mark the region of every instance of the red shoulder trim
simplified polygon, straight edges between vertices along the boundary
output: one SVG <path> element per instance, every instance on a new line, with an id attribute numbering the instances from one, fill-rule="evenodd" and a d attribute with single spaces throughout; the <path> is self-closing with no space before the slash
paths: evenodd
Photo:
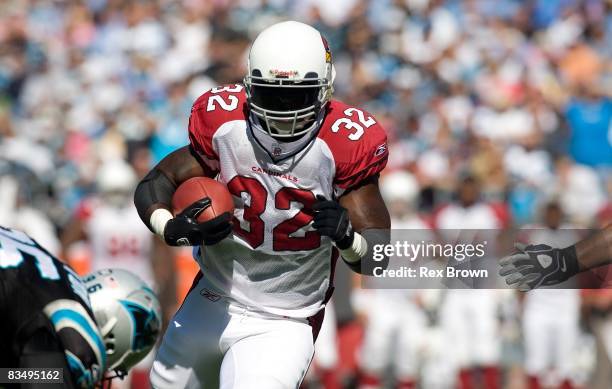
<path id="1" fill-rule="evenodd" d="M 336 167 L 334 184 L 340 188 L 345 190 L 355 186 L 368 178 L 378 174 L 385 168 L 388 158 L 388 150 L 386 133 L 382 127 L 371 114 L 365 111 L 334 100 L 329 103 L 327 114 L 318 135 L 328 146 L 332 153 Z"/>
<path id="2" fill-rule="evenodd" d="M 204 161 L 215 161 L 219 159 L 213 144 L 213 137 L 217 130 L 225 123 L 236 120 L 246 120 L 248 114 L 247 111 L 246 96 L 243 85 L 235 84 L 213 88 L 202 95 L 193 103 L 189 121 L 189 137 L 192 148 L 202 157 Z"/>

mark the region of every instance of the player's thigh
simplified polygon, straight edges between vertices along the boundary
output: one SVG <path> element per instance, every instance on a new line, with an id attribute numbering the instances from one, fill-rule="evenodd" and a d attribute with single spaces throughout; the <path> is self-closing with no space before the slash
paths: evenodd
<path id="1" fill-rule="evenodd" d="M 360 353 L 360 364 L 362 369 L 369 373 L 380 374 L 388 365 L 390 356 L 393 337 L 400 324 L 397 312 L 388 312 L 384 314 L 377 314 L 369 315 L 365 330 L 364 338 Z"/>
<path id="2" fill-rule="evenodd" d="M 577 315 L 568 315 L 567 317 L 563 317 L 562 320 L 557 321 L 556 342 L 555 358 L 558 372 L 564 378 L 569 378 L 575 370 L 575 355 L 580 333 L 579 326 L 579 320 Z"/>
<path id="3" fill-rule="evenodd" d="M 523 320 L 523 336 L 525 355 L 525 368 L 529 375 L 538 375 L 544 373 L 549 365 L 551 359 L 550 350 L 551 350 L 550 337 L 551 332 L 550 319 L 547 315 L 529 310 L 524 313 Z"/>
<path id="4" fill-rule="evenodd" d="M 497 364 L 499 357 L 501 345 L 499 334 L 499 323 L 497 315 L 497 306 L 494 291 L 482 291 L 483 293 L 475 296 L 470 306 L 470 339 L 472 355 L 471 358 L 473 363 L 477 365 L 486 365 Z"/>
<path id="5" fill-rule="evenodd" d="M 469 319 L 464 302 L 454 296 L 457 291 L 451 290 L 443 304 L 440 315 L 443 341 L 447 346 L 447 355 L 449 364 L 458 368 L 468 366 L 471 362 L 470 356 L 471 340 L 472 334 L 474 330 L 470 325 Z"/>
<path id="6" fill-rule="evenodd" d="M 396 349 L 396 357 L 393 359 L 396 373 L 401 378 L 411 378 L 415 376 L 417 372 L 420 356 L 426 329 L 426 318 L 424 313 L 417 308 L 411 305 L 407 305 L 404 309 L 405 313 L 402 318 L 402 322 L 398 329 L 398 335 Z"/>
<path id="7" fill-rule="evenodd" d="M 180 388 L 216 388 L 218 384 L 219 371 L 222 355 L 219 346 L 220 338 L 230 319 L 228 311 L 228 303 L 223 299 L 210 299 L 210 294 L 201 292 L 207 288 L 205 282 L 201 281 L 190 291 L 181 307 L 171 320 L 165 333 L 151 370 L 150 376 L 152 386 L 158 389 L 167 388 L 171 389 Z"/>
<path id="8" fill-rule="evenodd" d="M 314 349 L 312 333 L 312 329 L 307 323 L 290 320 L 262 320 L 258 322 L 249 320 L 251 334 L 240 339 L 233 343 L 225 353 L 221 368 L 220 389 L 292 389 L 298 387 L 307 371 L 313 357 Z"/>
<path id="9" fill-rule="evenodd" d="M 336 342 L 337 336 L 337 325 L 334 307 L 329 303 L 326 309 L 323 322 L 315 344 L 315 362 L 319 368 L 326 369 L 332 369 L 338 363 L 338 354 Z"/>

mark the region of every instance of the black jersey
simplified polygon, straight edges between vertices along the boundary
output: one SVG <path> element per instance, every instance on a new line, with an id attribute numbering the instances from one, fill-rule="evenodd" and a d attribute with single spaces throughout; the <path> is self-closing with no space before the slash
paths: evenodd
<path id="1" fill-rule="evenodd" d="M 55 338 L 65 354 L 67 364 L 77 387 L 89 387 L 99 380 L 103 374 L 106 356 L 103 342 L 90 306 L 86 288 L 78 276 L 71 268 L 54 257 L 25 233 L 0 226 L 0 318 L 0 351 L 0 367 L 18 367 L 27 342 L 35 333 L 47 331 Z M 40 367 L 56 367 L 54 366 L 36 366 Z"/>

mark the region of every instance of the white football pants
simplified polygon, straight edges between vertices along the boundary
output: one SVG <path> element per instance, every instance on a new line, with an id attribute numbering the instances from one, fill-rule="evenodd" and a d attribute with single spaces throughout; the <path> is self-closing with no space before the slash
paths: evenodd
<path id="1" fill-rule="evenodd" d="M 247 389 L 251 388 L 284 389 L 298 388 L 312 360 L 314 351 L 312 328 L 306 319 L 293 319 L 251 312 L 244 308 L 229 303 L 226 299 L 211 293 L 204 279 L 200 279 L 187 296 L 183 304 L 170 322 L 150 373 L 152 387 L 156 389 L 177 389 L 181 388 L 200 389 Z"/>
<path id="2" fill-rule="evenodd" d="M 398 379 L 415 379 L 419 362 L 420 352 L 423 347 L 423 338 L 426 330 L 427 320 L 424 311 L 406 296 L 404 300 L 398 300 L 396 291 L 377 290 L 372 300 L 372 304 L 368 309 L 368 316 L 363 343 L 360 353 L 360 366 L 366 373 L 381 377 L 389 365 L 393 366 Z"/>
<path id="3" fill-rule="evenodd" d="M 575 371 L 575 354 L 580 334 L 578 309 L 573 312 L 562 307 L 556 313 L 549 310 L 526 309 L 523 315 L 523 327 L 525 354 L 525 368 L 528 374 L 535 376 L 542 376 L 552 367 L 561 379 L 570 379 Z"/>

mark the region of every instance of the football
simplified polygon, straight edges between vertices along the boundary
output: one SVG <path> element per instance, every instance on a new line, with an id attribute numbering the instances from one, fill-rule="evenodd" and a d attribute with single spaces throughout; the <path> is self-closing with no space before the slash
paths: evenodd
<path id="1" fill-rule="evenodd" d="M 193 203 L 201 199 L 208 197 L 211 201 L 211 205 L 200 214 L 197 219 L 198 222 L 205 222 L 214 218 L 226 212 L 233 213 L 234 205 L 232 196 L 225 185 L 213 179 L 205 177 L 194 177 L 182 183 L 175 192 L 172 199 L 172 206 L 174 214 L 176 215 Z"/>

